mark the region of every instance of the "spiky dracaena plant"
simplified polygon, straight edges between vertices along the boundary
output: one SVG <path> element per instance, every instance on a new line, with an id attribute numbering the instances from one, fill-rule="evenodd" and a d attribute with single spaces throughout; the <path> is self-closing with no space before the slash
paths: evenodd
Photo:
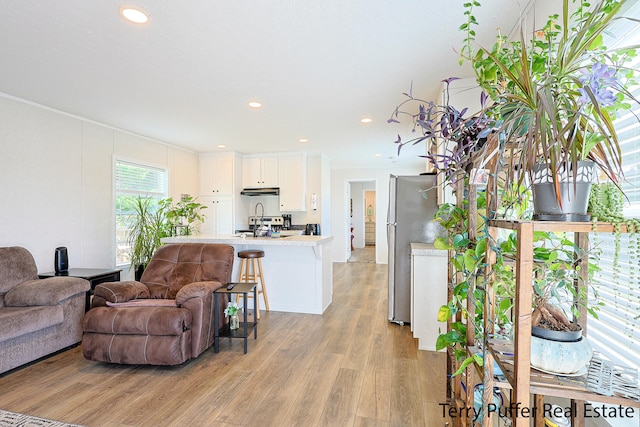
<path id="1" fill-rule="evenodd" d="M 520 41 L 508 42 L 502 35 L 491 50 L 480 47 L 470 58 L 479 83 L 495 101 L 490 112 L 503 120 L 502 128 L 508 142 L 504 147 L 503 157 L 512 163 L 510 170 L 520 169 L 529 172 L 535 163 L 546 162 L 549 166 L 558 198 L 560 197 L 558 174 L 568 163 L 575 176 L 578 170 L 577 161 L 592 160 L 606 177 L 616 184 L 623 176 L 620 143 L 613 122 L 617 111 L 630 108 L 629 102 L 638 102 L 628 90 L 634 79 L 633 70 L 626 65 L 630 58 L 634 57 L 638 46 L 610 49 L 604 46 L 603 35 L 620 16 L 620 10 L 626 0 L 598 0 L 591 5 L 583 0 L 579 1 L 575 12 L 570 12 L 570 6 L 577 1 L 563 0 L 561 14 L 552 15 L 543 29 L 535 32 L 530 40 L 525 39 L 525 30 L 521 28 Z M 507 178 L 524 179 L 524 173 Z"/>

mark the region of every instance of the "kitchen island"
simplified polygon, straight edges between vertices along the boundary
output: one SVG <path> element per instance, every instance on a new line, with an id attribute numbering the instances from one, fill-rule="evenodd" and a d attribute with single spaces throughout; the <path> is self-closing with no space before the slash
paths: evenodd
<path id="1" fill-rule="evenodd" d="M 162 239 L 163 244 L 176 243 L 215 243 L 228 244 L 234 247 L 236 253 L 243 250 L 262 250 L 266 253 L 262 261 L 264 276 L 271 311 L 277 311 L 316 314 L 322 314 L 332 301 L 332 267 L 330 250 L 331 236 L 315 236 L 299 235 L 280 238 L 225 235 L 206 235 L 172 237 Z M 232 281 L 238 281 L 240 262 L 236 256 L 233 270 Z M 261 308 L 264 309 L 263 301 L 260 297 Z"/>

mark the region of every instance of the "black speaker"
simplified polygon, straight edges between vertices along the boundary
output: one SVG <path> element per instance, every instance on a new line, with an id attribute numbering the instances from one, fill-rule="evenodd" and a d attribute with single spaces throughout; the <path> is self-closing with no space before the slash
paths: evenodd
<path id="1" fill-rule="evenodd" d="M 54 263 L 55 271 L 56 275 L 64 275 L 68 273 L 69 266 L 68 259 L 68 252 L 66 247 L 58 247 L 55 251 L 55 259 Z"/>

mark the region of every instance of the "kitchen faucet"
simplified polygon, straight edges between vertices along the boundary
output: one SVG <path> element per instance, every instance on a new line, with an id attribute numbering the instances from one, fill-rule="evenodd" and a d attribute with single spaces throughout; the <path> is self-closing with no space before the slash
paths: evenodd
<path id="1" fill-rule="evenodd" d="M 257 224 L 254 224 L 254 228 L 253 231 L 254 237 L 258 237 L 259 233 L 259 229 L 261 232 L 263 225 L 264 227 L 264 207 L 262 203 L 258 202 L 255 207 L 254 214 L 255 217 L 257 217 L 258 207 L 259 206 L 261 207 L 260 224 L 260 228 L 258 228 Z"/>

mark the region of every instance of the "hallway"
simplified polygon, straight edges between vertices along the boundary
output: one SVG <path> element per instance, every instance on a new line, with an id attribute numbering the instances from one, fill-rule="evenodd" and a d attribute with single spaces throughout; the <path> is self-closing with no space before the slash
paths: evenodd
<path id="1" fill-rule="evenodd" d="M 376 252 L 376 247 L 372 245 L 368 245 L 363 248 L 355 248 L 351 253 L 351 255 L 347 262 L 354 263 L 375 263 L 376 261 L 375 250 Z"/>

